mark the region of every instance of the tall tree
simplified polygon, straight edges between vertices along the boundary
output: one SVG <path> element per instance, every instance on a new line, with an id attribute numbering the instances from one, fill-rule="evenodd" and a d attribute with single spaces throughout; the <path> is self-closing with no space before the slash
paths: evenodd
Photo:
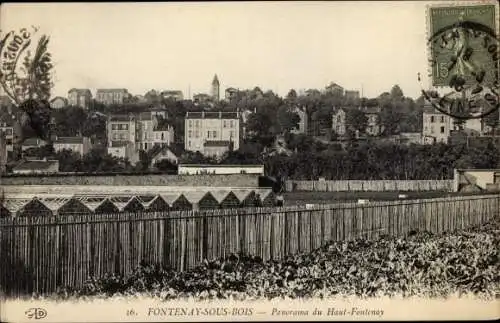
<path id="1" fill-rule="evenodd" d="M 48 50 L 49 37 L 43 34 L 39 39 L 33 55 L 32 56 L 29 48 L 34 38 L 33 35 L 39 30 L 35 28 L 31 31 L 26 28 L 22 28 L 18 33 L 12 31 L 6 34 L 0 41 L 0 57 L 2 57 L 2 65 L 0 68 L 0 83 L 6 95 L 22 110 L 23 114 L 21 120 L 23 127 L 28 126 L 33 129 L 36 135 L 41 138 L 50 142 L 50 115 L 51 109 L 48 101 L 53 84 L 51 78 L 51 72 L 53 68 L 51 54 Z M 18 145 L 26 138 L 22 133 L 16 143 Z M 18 62 L 22 62 L 18 69 Z"/>

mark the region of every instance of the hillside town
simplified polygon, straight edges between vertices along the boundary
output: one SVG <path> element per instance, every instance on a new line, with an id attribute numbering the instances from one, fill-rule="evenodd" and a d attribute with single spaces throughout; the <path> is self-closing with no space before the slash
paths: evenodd
<path id="1" fill-rule="evenodd" d="M 151 90 L 143 95 L 132 95 L 126 88 L 108 89 L 97 89 L 94 97 L 89 89 L 71 88 L 66 97 L 56 96 L 50 100 L 50 137 L 42 139 L 31 129 L 24 129 L 21 125 L 22 114 L 6 96 L 1 97 L 0 131 L 1 169 L 3 173 L 36 173 L 86 171 L 85 167 L 73 167 L 78 159 L 93 158 L 100 165 L 100 171 L 174 171 L 178 163 L 222 163 L 226 160 L 239 164 L 259 162 L 267 156 L 289 156 L 300 153 L 300 147 L 292 147 L 291 137 L 330 147 L 346 148 L 355 142 L 391 143 L 400 146 L 446 144 L 461 142 L 469 144 L 484 142 L 499 146 L 500 139 L 498 111 L 482 119 L 456 120 L 432 107 L 421 98 L 414 100 L 405 96 L 397 84 L 390 91 L 370 99 L 361 96 L 359 91 L 349 90 L 333 82 L 321 90 L 291 90 L 283 99 L 271 91 L 264 92 L 258 87 L 243 90 L 229 87 L 222 91 L 219 79 L 216 74 L 209 87 L 209 93 L 198 93 L 186 98 L 180 90 Z"/>
<path id="2" fill-rule="evenodd" d="M 72 3 L 2 4 L 0 55 L 0 310 L 19 302 L 25 306 L 0 311 L 0 321 L 23 322 L 27 320 L 81 321 L 82 313 L 101 315 L 104 320 L 133 320 L 162 318 L 181 321 L 250 320 L 333 320 L 337 318 L 399 320 L 416 315 L 457 320 L 470 317 L 470 307 L 487 319 L 498 313 L 500 229 L 500 119 L 498 89 L 498 3 L 485 1 L 471 5 L 395 2 L 370 2 L 360 6 L 355 2 L 221 3 Z M 412 304 L 413 312 L 393 310 L 402 300 Z M 442 306 L 442 301 L 460 300 L 472 306 Z M 149 305 L 133 307 L 136 300 Z M 414 299 L 426 299 L 415 306 Z"/>

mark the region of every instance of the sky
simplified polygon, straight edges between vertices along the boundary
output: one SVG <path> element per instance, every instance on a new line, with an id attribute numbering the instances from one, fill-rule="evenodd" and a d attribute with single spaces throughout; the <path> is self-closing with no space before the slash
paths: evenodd
<path id="1" fill-rule="evenodd" d="M 244 89 L 258 86 L 264 90 L 272 90 L 283 96 L 291 89 L 322 89 L 331 81 L 351 90 L 359 90 L 366 97 L 374 97 L 390 89 L 395 84 L 399 84 L 405 95 L 417 98 L 422 87 L 427 87 L 426 5 L 424 1 L 346 2 L 250 2 L 128 3 L 17 3 L 3 4 L 0 8 L 0 29 L 4 32 L 34 25 L 41 29 L 37 33 L 50 35 L 49 48 L 55 64 L 53 96 L 66 96 L 70 88 L 89 88 L 95 96 L 96 88 L 127 88 L 132 95 L 144 94 L 149 90 L 181 90 L 185 94 L 208 93 L 214 74 L 218 75 L 222 89 L 233 87 Z M 423 76 L 422 83 L 417 81 L 417 72 Z"/>

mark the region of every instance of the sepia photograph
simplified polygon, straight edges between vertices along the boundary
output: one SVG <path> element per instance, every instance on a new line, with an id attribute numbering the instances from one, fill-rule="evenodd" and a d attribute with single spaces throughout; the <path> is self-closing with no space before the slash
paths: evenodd
<path id="1" fill-rule="evenodd" d="M 0 322 L 271 321 L 439 320 L 500 319 L 500 221 L 499 4 L 495 1 L 241 1 L 73 3 L 2 3 L 0 7 Z"/>

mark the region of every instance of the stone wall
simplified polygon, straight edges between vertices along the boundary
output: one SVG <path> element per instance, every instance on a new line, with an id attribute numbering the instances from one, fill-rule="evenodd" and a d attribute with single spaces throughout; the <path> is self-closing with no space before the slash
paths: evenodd
<path id="1" fill-rule="evenodd" d="M 0 177 L 0 185 L 116 185 L 147 185 L 152 186 L 156 185 L 167 186 L 194 186 L 235 187 L 258 187 L 258 175 L 246 174 L 214 175 L 216 174 L 194 175 L 175 175 L 150 174 L 146 175 L 120 175 L 116 176 L 110 175 L 59 175 L 37 176 L 29 176 L 25 175 L 21 176 L 4 176 Z"/>

